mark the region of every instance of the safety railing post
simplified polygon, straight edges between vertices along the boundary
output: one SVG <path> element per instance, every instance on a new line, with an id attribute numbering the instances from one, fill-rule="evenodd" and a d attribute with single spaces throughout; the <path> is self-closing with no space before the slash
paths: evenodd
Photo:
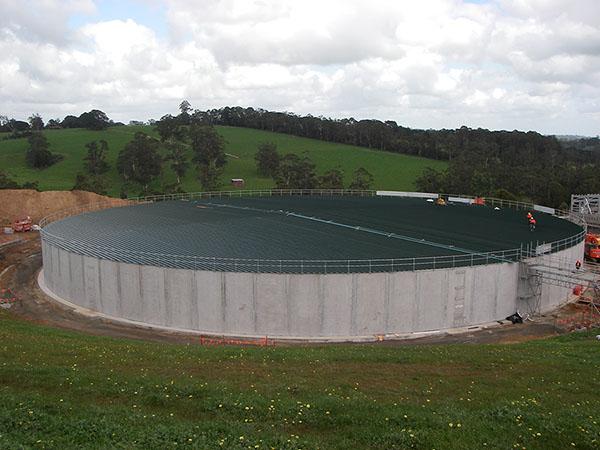
<path id="1" fill-rule="evenodd" d="M 521 242 L 519 250 L 518 259 L 516 260 L 522 260 L 523 247 L 523 243 Z"/>

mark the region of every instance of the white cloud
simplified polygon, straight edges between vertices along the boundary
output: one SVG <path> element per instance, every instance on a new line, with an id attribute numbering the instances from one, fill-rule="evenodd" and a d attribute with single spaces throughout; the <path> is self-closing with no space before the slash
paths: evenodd
<path id="1" fill-rule="evenodd" d="M 69 16 L 75 13 L 90 14 L 95 11 L 95 6 L 92 0 L 48 0 L 19 2 L 14 0 L 0 0 L 0 35 L 8 33 L 14 34 L 23 40 L 28 41 L 63 43 L 67 41 L 69 37 L 65 31 Z"/>
<path id="2" fill-rule="evenodd" d="M 543 132 L 598 134 L 600 111 L 600 2 L 589 0 L 495 0 L 486 4 L 465 3 L 459 0 L 429 0 L 421 2 L 400 2 L 393 0 L 303 0 L 164 0 L 170 37 L 165 38 L 134 18 L 95 21 L 73 29 L 68 22 L 72 14 L 90 14 L 97 10 L 91 0 L 38 0 L 27 9 L 10 0 L 0 0 L 0 104 L 4 109 L 0 113 L 24 117 L 38 111 L 48 118 L 98 107 L 117 120 L 142 119 L 174 111 L 184 97 L 200 109 L 232 105 L 251 106 L 338 117 L 394 119 L 401 124 L 422 128 L 458 127 L 462 125 L 515 129 L 536 129 Z"/>

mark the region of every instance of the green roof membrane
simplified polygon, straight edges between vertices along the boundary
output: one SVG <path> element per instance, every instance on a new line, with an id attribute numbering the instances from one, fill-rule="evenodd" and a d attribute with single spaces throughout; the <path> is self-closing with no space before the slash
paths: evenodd
<path id="1" fill-rule="evenodd" d="M 405 270 L 434 267 L 431 256 L 446 256 L 435 267 L 443 267 L 475 263 L 498 262 L 513 258 L 507 254 L 493 258 L 477 256 L 487 252 L 517 249 L 524 245 L 556 241 L 576 235 L 582 231 L 576 224 L 536 211 L 537 230 L 530 232 L 525 211 L 456 204 L 437 206 L 425 200 L 394 197 L 339 197 L 275 196 L 267 197 L 220 198 L 189 201 L 169 201 L 103 210 L 75 216 L 50 224 L 44 228 L 44 238 L 65 249 L 87 255 L 127 262 L 199 269 L 262 272 L 351 272 Z M 393 267 L 388 261 L 364 263 L 364 260 L 399 259 Z M 288 262 L 238 261 L 231 260 L 284 260 Z M 361 260 L 345 264 L 331 260 Z M 306 260 L 318 260 L 330 262 L 310 263 Z M 426 258 L 410 262 L 411 258 Z"/>

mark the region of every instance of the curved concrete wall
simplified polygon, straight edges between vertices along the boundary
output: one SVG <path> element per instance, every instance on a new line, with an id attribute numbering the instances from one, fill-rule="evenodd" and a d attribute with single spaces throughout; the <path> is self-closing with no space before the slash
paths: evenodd
<path id="1" fill-rule="evenodd" d="M 505 263 L 483 266 L 404 272 L 361 274 L 270 274 L 197 271 L 128 264 L 78 255 L 43 242 L 44 281 L 47 287 L 56 295 L 74 304 L 112 316 L 149 324 L 204 332 L 219 335 L 352 339 L 356 337 L 429 331 L 474 325 L 502 319 L 516 311 L 526 309 L 518 298 L 526 288 L 519 274 L 519 263 Z M 542 290 L 541 311 L 550 310 L 567 299 L 570 289 L 545 285 Z M 552 255 L 570 260 L 581 258 L 584 246 L 580 244 Z"/>

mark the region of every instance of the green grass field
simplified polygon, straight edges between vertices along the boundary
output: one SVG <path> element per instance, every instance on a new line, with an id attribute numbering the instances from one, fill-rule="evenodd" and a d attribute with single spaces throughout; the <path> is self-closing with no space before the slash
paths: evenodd
<path id="1" fill-rule="evenodd" d="M 269 178 L 258 177 L 254 157 L 259 143 L 269 141 L 275 142 L 281 154 L 306 152 L 316 164 L 319 174 L 336 167 L 343 170 L 348 184 L 354 169 L 363 166 L 374 175 L 376 189 L 413 190 L 415 180 L 426 166 L 438 169 L 447 167 L 445 162 L 378 151 L 357 147 L 256 130 L 230 127 L 217 127 L 227 142 L 225 151 L 231 155 L 224 171 L 222 189 L 229 189 L 230 178 L 245 178 L 247 190 L 273 187 L 275 183 Z M 109 145 L 109 160 L 111 168 L 107 176 L 111 187 L 109 193 L 114 196 L 119 194 L 122 182 L 115 168 L 115 162 L 119 152 L 133 136 L 135 132 L 141 130 L 156 136 L 151 127 L 140 127 L 129 126 L 112 128 L 99 132 L 79 129 L 49 130 L 44 131 L 50 143 L 50 151 L 64 155 L 64 160 L 44 170 L 29 169 L 25 163 L 26 140 L 0 140 L 0 168 L 8 172 L 17 182 L 38 181 L 41 190 L 68 190 L 73 187 L 76 173 L 82 170 L 83 158 L 86 152 L 85 144 L 94 140 L 105 139 Z M 202 191 L 195 175 L 195 170 L 191 168 L 183 181 L 183 189 L 189 192 Z M 154 187 L 175 182 L 175 176 L 166 163 L 162 180 L 157 180 Z"/>
<path id="2" fill-rule="evenodd" d="M 0 311 L 0 448 L 218 448 L 251 449 L 287 448 L 320 449 L 340 448 L 533 449 L 598 448 L 600 441 L 600 350 L 592 332 L 568 335 L 551 339 L 511 345 L 478 345 L 408 346 L 363 345 L 253 348 L 163 344 L 91 336 L 25 323 Z"/>

